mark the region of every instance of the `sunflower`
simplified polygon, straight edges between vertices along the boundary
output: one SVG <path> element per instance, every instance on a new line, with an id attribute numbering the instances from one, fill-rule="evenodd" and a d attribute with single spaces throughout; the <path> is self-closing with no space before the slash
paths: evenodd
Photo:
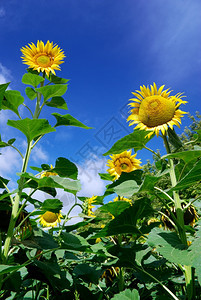
<path id="1" fill-rule="evenodd" d="M 121 197 L 117 197 L 113 199 L 113 202 L 121 201 L 125 201 L 131 204 L 129 205 L 132 205 L 132 200 L 124 197 L 123 196 Z"/>
<path id="2" fill-rule="evenodd" d="M 108 171 L 110 175 L 114 176 L 114 180 L 118 179 L 122 172 L 124 172 L 128 173 L 134 170 L 142 168 L 140 166 L 141 161 L 139 158 L 139 160 L 135 158 L 137 154 L 131 155 L 131 150 L 127 151 L 125 151 L 119 154 L 115 154 L 110 156 L 111 159 L 107 161 L 107 166 L 111 167 L 106 171 Z"/>
<path id="3" fill-rule="evenodd" d="M 91 204 L 94 202 L 96 201 L 94 200 L 98 197 L 96 196 L 92 196 L 92 197 L 85 200 L 83 204 L 83 213 L 88 216 L 91 217 L 95 216 L 94 215 L 94 212 L 92 210 L 95 206 Z"/>
<path id="4" fill-rule="evenodd" d="M 46 171 L 41 174 L 41 178 L 46 177 L 59 175 L 57 173 L 49 171 Z M 52 170 L 53 168 L 52 164 L 51 166 L 50 166 Z"/>
<path id="5" fill-rule="evenodd" d="M 60 212 L 59 213 L 55 213 L 48 211 L 46 211 L 42 216 L 41 214 L 40 221 L 41 225 L 43 225 L 43 227 L 53 227 L 57 226 L 57 224 L 61 222 L 61 220 L 62 216 Z"/>
<path id="6" fill-rule="evenodd" d="M 180 98 L 184 97 L 181 92 L 174 96 L 170 96 L 171 91 L 169 89 L 163 90 L 164 85 L 158 89 L 155 83 L 149 87 L 140 86 L 140 91 L 132 92 L 135 97 L 130 99 L 132 103 L 128 103 L 131 108 L 130 115 L 126 120 L 130 122 L 129 126 L 137 124 L 136 129 L 151 131 L 148 135 L 150 137 L 154 132 L 158 137 L 160 130 L 164 136 L 169 126 L 172 130 L 174 125 L 180 127 L 181 121 L 181 117 L 186 113 L 177 108 L 182 104 L 188 103 Z"/>
<path id="7" fill-rule="evenodd" d="M 27 44 L 30 46 L 22 47 L 21 51 L 23 55 L 21 58 L 22 58 L 24 64 L 26 64 L 31 68 L 38 71 L 39 72 L 45 72 L 48 77 L 50 72 L 51 72 L 55 75 L 56 75 L 54 70 L 60 70 L 60 66 L 58 66 L 64 62 L 65 61 L 62 61 L 65 56 L 63 51 L 59 47 L 48 40 L 46 44 L 45 44 L 41 41 L 37 41 L 37 47 L 34 43 L 30 44 Z"/>

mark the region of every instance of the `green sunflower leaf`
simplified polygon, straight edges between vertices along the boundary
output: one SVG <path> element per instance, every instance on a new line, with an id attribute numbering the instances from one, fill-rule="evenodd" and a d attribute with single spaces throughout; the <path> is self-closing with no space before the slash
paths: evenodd
<path id="1" fill-rule="evenodd" d="M 113 300 L 140 300 L 140 297 L 138 291 L 135 289 L 131 290 L 128 289 L 124 290 L 124 291 L 117 294 L 112 298 L 110 299 Z"/>
<path id="2" fill-rule="evenodd" d="M 70 115 L 71 114 L 62 115 L 58 113 L 52 113 L 52 115 L 56 118 L 57 122 L 55 126 L 55 127 L 63 125 L 66 126 L 73 126 L 80 127 L 86 129 L 90 129 L 93 127 L 89 127 L 85 125 Z"/>
<path id="3" fill-rule="evenodd" d="M 190 151 L 186 151 L 174 153 L 168 154 L 162 157 L 162 159 L 177 158 L 181 159 L 185 162 L 188 163 L 193 160 L 197 159 L 201 157 L 201 150 L 188 150 Z"/>
<path id="4" fill-rule="evenodd" d="M 40 83 L 44 82 L 44 78 L 39 75 L 33 74 L 29 72 L 30 73 L 25 73 L 22 78 L 22 83 L 33 86 L 35 89 Z"/>
<path id="5" fill-rule="evenodd" d="M 4 98 L 2 101 L 2 109 L 7 110 L 7 109 L 12 111 L 17 114 L 18 118 L 19 116 L 18 107 L 24 102 L 24 98 L 23 97 L 19 91 L 11 90 L 7 90 L 9 91 L 5 91 Z"/>
<path id="6" fill-rule="evenodd" d="M 27 96 L 30 100 L 34 100 L 37 96 L 37 94 L 34 89 L 30 87 L 26 87 L 25 92 Z"/>
<path id="7" fill-rule="evenodd" d="M 86 239 L 78 235 L 74 235 L 76 234 L 62 232 L 61 235 L 62 242 L 61 243 L 61 249 L 65 249 L 77 251 L 85 251 L 85 250 L 90 248 L 90 244 L 86 241 Z"/>
<path id="8" fill-rule="evenodd" d="M 68 110 L 67 104 L 66 104 L 65 100 L 61 97 L 53 97 L 51 100 L 51 101 L 45 103 L 47 106 L 52 107 L 58 108 L 61 109 Z"/>
<path id="9" fill-rule="evenodd" d="M 51 98 L 54 97 L 59 97 L 63 95 L 63 93 L 64 95 L 67 89 L 67 85 L 65 84 L 58 84 L 56 85 L 51 85 L 38 88 L 35 89 L 35 90 L 43 95 L 44 99 L 44 101 L 46 101 Z"/>
<path id="10" fill-rule="evenodd" d="M 0 87 L 0 111 L 1 109 L 2 101 L 4 97 L 5 92 L 7 88 L 10 83 L 5 83 L 7 84 L 1 84 Z"/>
<path id="11" fill-rule="evenodd" d="M 176 184 L 177 185 L 170 190 L 181 190 L 193 185 L 194 184 L 199 181 L 201 180 L 201 160 L 200 160 L 198 161 L 197 161 L 189 172 Z"/>
<path id="12" fill-rule="evenodd" d="M 78 174 L 78 170 L 75 164 L 73 163 L 69 160 L 65 158 L 61 157 L 58 157 L 55 164 L 55 168 L 53 169 L 52 170 L 57 173 L 60 177 L 66 177 L 74 179 L 77 179 Z"/>
<path id="13" fill-rule="evenodd" d="M 191 265 L 191 260 L 189 256 L 189 251 L 185 249 L 185 245 L 181 243 L 176 233 L 174 232 L 169 232 L 162 230 L 164 229 L 157 228 L 153 228 L 155 229 L 152 229 L 148 236 L 147 242 L 150 247 L 154 248 L 165 258 L 169 261 L 174 263 L 186 265 Z"/>
<path id="14" fill-rule="evenodd" d="M 56 131 L 49 123 L 46 119 L 32 119 L 26 118 L 26 119 L 14 121 L 15 120 L 8 120 L 7 124 L 23 132 L 26 137 L 28 142 L 32 141 L 33 139 L 41 135 L 45 135 L 44 134 Z"/>
<path id="15" fill-rule="evenodd" d="M 111 154 L 117 154 L 122 152 L 133 148 L 135 152 L 144 148 L 144 147 L 149 140 L 153 138 L 154 134 L 150 137 L 148 138 L 147 136 L 148 132 L 144 130 L 140 130 L 136 129 L 134 132 L 122 138 L 115 143 L 110 150 L 105 153 L 104 156 Z"/>
<path id="16" fill-rule="evenodd" d="M 68 82 L 69 80 L 70 79 L 65 79 L 57 76 L 53 74 L 52 74 L 48 77 L 46 78 L 51 82 L 55 84 L 64 84 Z"/>
<path id="17" fill-rule="evenodd" d="M 58 199 L 54 199 L 56 198 L 52 199 L 47 199 L 42 203 L 41 210 L 54 212 L 55 213 L 59 213 L 59 212 L 62 208 L 63 207 L 63 203 Z"/>

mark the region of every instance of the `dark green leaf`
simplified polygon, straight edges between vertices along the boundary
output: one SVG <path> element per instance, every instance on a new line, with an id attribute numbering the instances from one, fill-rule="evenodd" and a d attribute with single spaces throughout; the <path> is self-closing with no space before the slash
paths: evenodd
<path id="1" fill-rule="evenodd" d="M 8 120 L 7 124 L 19 130 L 24 133 L 27 138 L 28 142 L 32 141 L 36 137 L 47 133 L 54 132 L 55 130 L 49 123 L 46 119 L 31 119 L 28 118 L 24 119 L 15 121 L 13 120 Z"/>
<path id="2" fill-rule="evenodd" d="M 161 177 L 156 177 L 148 175 L 147 174 L 144 180 L 139 189 L 139 192 L 146 192 L 153 193 L 154 191 L 154 187 L 156 183 L 157 183 L 160 178 Z"/>
<path id="3" fill-rule="evenodd" d="M 67 85 L 61 84 L 56 84 L 58 85 L 43 86 L 45 87 L 36 88 L 36 91 L 42 94 L 44 98 L 44 101 L 46 101 L 51 98 L 54 97 L 59 97 L 63 95 L 63 93 L 64 95 L 67 89 Z"/>
<path id="4" fill-rule="evenodd" d="M 149 139 L 147 136 L 148 132 L 144 130 L 140 130 L 136 129 L 138 130 L 134 130 L 134 132 L 124 137 L 116 142 L 109 151 L 108 151 L 103 155 L 116 154 L 120 153 L 122 152 L 133 148 L 136 153 L 139 150 L 143 149 L 146 144 L 154 135 L 152 135 Z"/>
<path id="5" fill-rule="evenodd" d="M 65 158 L 61 157 L 58 157 L 55 164 L 55 168 L 52 170 L 55 172 L 61 177 L 66 177 L 74 179 L 77 179 L 78 174 L 78 170 L 75 164 L 73 163 L 69 160 Z"/>
<path id="6" fill-rule="evenodd" d="M 22 78 L 22 83 L 30 85 L 34 87 L 35 89 L 40 83 L 44 82 L 44 78 L 39 75 L 35 74 L 33 74 L 29 72 L 30 73 L 25 73 Z"/>
<path id="7" fill-rule="evenodd" d="M 4 185 L 5 183 L 6 186 L 8 184 L 9 180 L 6 179 L 0 176 L 0 188 L 5 188 Z M 4 184 L 3 184 L 3 183 L 4 183 Z"/>
<path id="8" fill-rule="evenodd" d="M 68 126 L 73 126 L 80 127 L 86 129 L 90 129 L 92 128 L 85 125 L 70 115 L 71 114 L 62 115 L 58 113 L 52 113 L 52 115 L 56 118 L 57 122 L 55 126 L 55 127 L 63 125 Z"/>
<path id="9" fill-rule="evenodd" d="M 88 264 L 84 263 L 85 264 L 80 264 L 75 267 L 73 271 L 74 274 L 76 278 L 81 278 L 85 281 L 89 283 L 91 283 L 98 284 L 101 276 L 102 272 L 101 268 L 93 267 L 89 266 Z"/>
<path id="10" fill-rule="evenodd" d="M 66 104 L 65 100 L 61 97 L 54 97 L 50 100 L 52 101 L 46 102 L 46 104 L 47 106 L 52 107 L 58 108 L 61 109 L 68 110 L 67 104 Z"/>
<path id="11" fill-rule="evenodd" d="M 4 99 L 2 101 L 2 109 L 6 110 L 8 109 L 14 112 L 15 113 L 19 116 L 18 108 L 24 101 L 24 99 L 19 91 L 9 90 L 7 91 L 6 91 L 4 95 Z"/>
<path id="12" fill-rule="evenodd" d="M 55 199 L 55 198 L 53 199 L 47 199 L 42 203 L 41 210 L 54 212 L 55 213 L 59 213 L 63 206 L 63 204 L 59 199 Z"/>
<path id="13" fill-rule="evenodd" d="M 37 96 L 37 94 L 34 89 L 30 87 L 26 87 L 25 92 L 27 96 L 30 100 L 34 100 Z"/>
<path id="14" fill-rule="evenodd" d="M 129 207 L 130 207 L 130 203 L 129 203 L 125 201 L 118 201 L 114 202 L 111 202 L 104 205 L 98 209 L 100 211 L 104 213 L 106 213 L 106 212 L 111 214 L 115 217 L 116 217 L 120 214 L 126 209 Z"/>
<path id="15" fill-rule="evenodd" d="M 162 159 L 177 158 L 181 159 L 185 162 L 188 163 L 192 160 L 193 160 L 197 159 L 201 157 L 201 150 L 191 150 L 187 151 L 179 152 L 168 154 L 162 157 Z"/>

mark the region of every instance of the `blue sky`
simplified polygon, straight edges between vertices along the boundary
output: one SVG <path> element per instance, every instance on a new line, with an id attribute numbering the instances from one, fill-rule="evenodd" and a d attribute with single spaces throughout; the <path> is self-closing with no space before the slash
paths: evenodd
<path id="1" fill-rule="evenodd" d="M 19 90 L 24 95 L 24 87 L 21 80 L 26 68 L 22 63 L 20 48 L 31 42 L 44 41 L 50 40 L 59 45 L 64 51 L 66 56 L 65 63 L 61 65 L 62 71 L 57 73 L 58 76 L 70 79 L 69 88 L 65 96 L 69 109 L 69 113 L 87 125 L 94 127 L 93 131 L 76 128 L 59 127 L 56 134 L 49 134 L 35 150 L 30 164 L 40 166 L 41 163 L 54 163 L 57 157 L 61 156 L 69 158 L 77 163 L 81 171 L 81 177 L 83 185 L 83 195 L 101 194 L 104 190 L 104 184 L 98 179 L 97 172 L 105 169 L 105 160 L 101 154 L 107 151 L 117 139 L 132 131 L 126 122 L 127 112 L 126 104 L 131 96 L 131 92 L 137 89 L 143 84 L 147 85 L 155 82 L 159 86 L 165 84 L 167 88 L 171 88 L 175 93 L 184 92 L 189 103 L 181 108 L 193 114 L 200 109 L 201 81 L 201 40 L 200 36 L 201 26 L 201 0 L 109 0 L 61 0 L 57 1 L 47 0 L 36 1 L 24 0 L 19 1 L 9 0 L 0 0 L 0 26 L 1 30 L 0 65 L 0 83 L 11 81 L 11 88 Z M 11 179 L 13 172 L 20 171 L 20 164 L 17 154 L 6 148 L 0 158 L 0 173 Z M 0 122 L 2 139 L 16 137 L 16 131 L 5 126 L 8 118 L 13 119 L 12 113 L 2 112 L 0 116 Z M 156 137 L 149 145 L 156 149 L 162 147 L 162 143 Z M 53 110 L 49 108 L 41 116 L 49 118 L 51 124 L 54 124 L 54 118 L 50 115 Z M 144 151 L 138 153 L 137 158 L 142 158 L 144 163 L 150 155 Z M 18 141 L 21 148 L 25 147 L 25 142 L 20 135 Z M 181 127 L 190 123 L 186 116 Z M 26 117 L 24 109 L 21 114 Z M 176 129 L 179 134 L 183 130 Z"/>

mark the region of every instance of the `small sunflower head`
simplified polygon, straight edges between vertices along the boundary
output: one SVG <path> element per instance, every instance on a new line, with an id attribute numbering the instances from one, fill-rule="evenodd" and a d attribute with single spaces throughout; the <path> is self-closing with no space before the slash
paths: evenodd
<path id="1" fill-rule="evenodd" d="M 43 225 L 43 227 L 53 227 L 57 226 L 57 224 L 61 222 L 61 220 L 62 216 L 60 212 L 58 213 L 54 213 L 50 211 L 46 211 L 42 216 L 41 214 L 40 221 L 41 225 Z"/>
<path id="2" fill-rule="evenodd" d="M 141 86 L 140 90 L 132 93 L 135 97 L 130 99 L 132 101 L 128 104 L 131 108 L 130 115 L 126 120 L 130 122 L 129 126 L 137 124 L 136 129 L 151 131 L 147 136 L 151 136 L 154 132 L 158 137 L 160 130 L 164 136 L 169 126 L 172 130 L 174 125 L 180 127 L 181 122 L 181 118 L 186 112 L 181 111 L 179 108 L 180 105 L 188 102 L 182 100 L 183 94 L 179 93 L 174 96 L 170 96 L 171 91 L 169 89 L 163 90 L 164 85 L 158 89 L 155 83 L 149 87 Z"/>
<path id="3" fill-rule="evenodd" d="M 120 271 L 119 267 L 113 267 L 106 269 L 102 275 L 101 278 L 101 280 L 105 279 L 106 286 L 108 287 L 112 286 L 113 283 L 115 279 L 118 275 Z"/>
<path id="4" fill-rule="evenodd" d="M 45 72 L 48 77 L 50 72 L 52 72 L 55 76 L 55 70 L 60 70 L 60 66 L 58 66 L 64 62 L 63 60 L 65 56 L 63 51 L 56 45 L 51 42 L 47 41 L 46 45 L 41 41 L 37 41 L 37 46 L 33 43 L 29 44 L 28 46 L 22 47 L 21 51 L 23 55 L 22 57 L 23 63 L 28 65 L 28 66 L 34 70 L 36 70 L 40 73 L 41 72 Z"/>
<path id="5" fill-rule="evenodd" d="M 41 178 L 46 177 L 59 175 L 55 172 L 47 171 L 46 171 L 41 174 Z M 53 167 L 51 164 L 51 169 L 53 169 Z"/>
<path id="6" fill-rule="evenodd" d="M 128 173 L 133 171 L 137 169 L 141 169 L 140 162 L 141 164 L 141 160 L 135 158 L 137 154 L 131 155 L 131 150 L 129 151 L 125 151 L 119 154 L 115 154 L 110 156 L 111 160 L 110 158 L 107 162 L 107 166 L 109 166 L 109 169 L 107 170 L 111 176 L 114 176 L 114 180 L 118 179 L 120 175 L 124 172 Z"/>
<path id="7" fill-rule="evenodd" d="M 92 197 L 85 200 L 82 207 L 83 209 L 83 214 L 84 214 L 90 217 L 94 217 L 95 215 L 93 211 L 93 208 L 95 208 L 95 206 L 91 204 L 94 203 L 97 197 L 98 196 L 92 196 Z"/>

